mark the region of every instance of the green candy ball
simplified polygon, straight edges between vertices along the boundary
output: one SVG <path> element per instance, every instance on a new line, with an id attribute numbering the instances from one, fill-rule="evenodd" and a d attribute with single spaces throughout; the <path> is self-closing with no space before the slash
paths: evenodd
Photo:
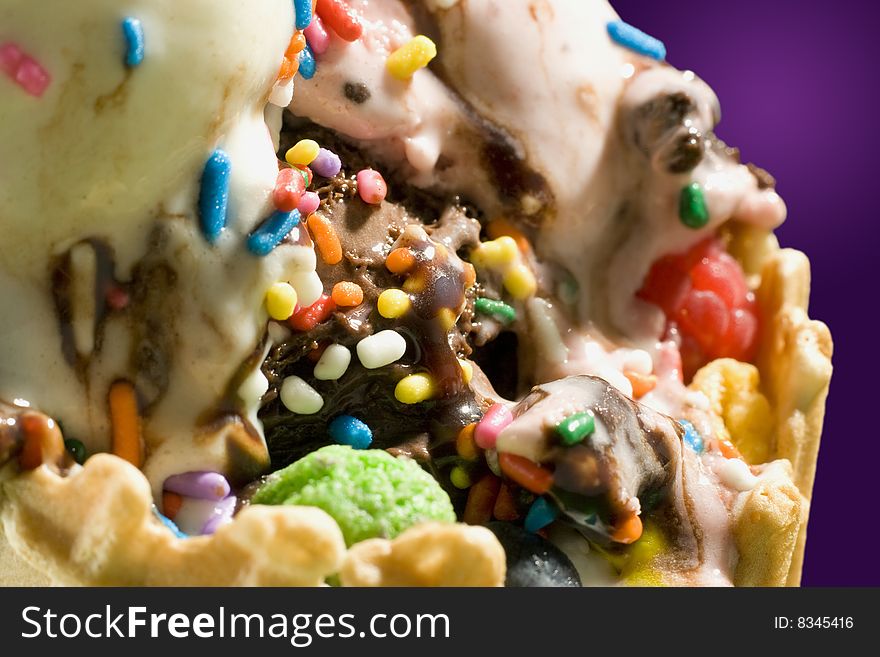
<path id="1" fill-rule="evenodd" d="M 449 497 L 436 480 L 410 459 L 395 457 L 383 450 L 355 450 L 348 446 L 332 445 L 320 449 L 272 475 L 255 493 L 251 503 L 274 505 L 285 504 L 318 507 L 328 513 L 339 525 L 348 546 L 370 538 L 393 538 L 412 526 L 425 521 L 455 522 L 456 517 Z"/>

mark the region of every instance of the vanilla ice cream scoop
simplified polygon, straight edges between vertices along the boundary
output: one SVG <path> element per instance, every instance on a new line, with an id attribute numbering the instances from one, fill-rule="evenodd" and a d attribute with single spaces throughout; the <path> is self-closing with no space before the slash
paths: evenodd
<path id="1" fill-rule="evenodd" d="M 157 491 L 167 475 L 190 469 L 213 469 L 250 475 L 265 465 L 267 457 L 255 413 L 262 390 L 254 375 L 265 352 L 264 292 L 274 281 L 314 278 L 314 251 L 295 228 L 286 241 L 263 258 L 248 251 L 247 237 L 274 212 L 269 199 L 279 168 L 264 113 L 295 27 L 290 0 L 260 0 L 244 4 L 230 0 L 135 0 L 122 6 L 112 0 L 40 3 L 12 0 L 0 6 L 0 192 L 0 304 L 0 398 L 25 401 L 62 421 L 65 436 L 84 441 L 91 452 L 110 449 L 111 431 L 107 396 L 113 382 L 123 381 L 139 406 L 147 459 L 143 466 Z M 198 207 L 205 163 L 219 149 L 229 166 L 226 224 L 213 244 L 202 231 Z"/>

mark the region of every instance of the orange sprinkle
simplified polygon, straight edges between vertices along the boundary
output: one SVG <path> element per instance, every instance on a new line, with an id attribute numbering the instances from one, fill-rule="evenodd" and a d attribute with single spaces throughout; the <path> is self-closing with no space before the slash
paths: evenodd
<path id="1" fill-rule="evenodd" d="M 293 59 L 285 57 L 282 62 L 278 75 L 279 80 L 288 80 L 294 77 L 298 70 L 299 66 L 298 58 L 293 58 Z"/>
<path id="2" fill-rule="evenodd" d="M 456 450 L 460 457 L 466 460 L 471 461 L 476 460 L 479 454 L 478 448 L 474 440 L 474 431 L 476 427 L 476 423 L 471 423 L 461 429 L 456 438 Z"/>
<path id="3" fill-rule="evenodd" d="M 319 254 L 324 262 L 329 265 L 334 265 L 339 263 L 342 259 L 342 247 L 338 236 L 331 222 L 325 217 L 318 213 L 314 213 L 308 217 L 307 225 L 314 241 Z"/>
<path id="4" fill-rule="evenodd" d="M 463 521 L 468 524 L 475 525 L 483 525 L 491 519 L 500 486 L 500 480 L 492 474 L 488 473 L 471 486 L 463 515 Z"/>
<path id="5" fill-rule="evenodd" d="M 629 380 L 632 385 L 633 391 L 633 398 L 638 399 L 650 392 L 656 387 L 657 379 L 656 375 L 645 375 L 630 371 L 624 371 L 623 374 Z"/>
<path id="6" fill-rule="evenodd" d="M 19 467 L 23 470 L 33 470 L 45 463 L 58 464 L 66 452 L 60 430 L 55 422 L 42 414 L 31 412 L 26 412 L 17 420 L 23 437 L 23 442 L 18 457 Z"/>
<path id="7" fill-rule="evenodd" d="M 182 505 L 183 499 L 181 495 L 168 491 L 163 491 L 162 504 L 163 514 L 167 517 L 172 520 L 176 517 Z"/>
<path id="8" fill-rule="evenodd" d="M 520 515 L 510 488 L 506 483 L 502 483 L 500 487 L 498 495 L 496 499 L 493 513 L 494 517 L 498 520 L 511 522 L 519 519 Z"/>
<path id="9" fill-rule="evenodd" d="M 140 468 L 143 463 L 143 448 L 141 436 L 141 424 L 136 393 L 133 385 L 127 381 L 122 380 L 114 382 L 111 386 L 108 397 L 112 435 L 112 452 L 117 456 Z"/>
<path id="10" fill-rule="evenodd" d="M 516 242 L 519 249 L 522 253 L 527 253 L 530 248 L 530 244 L 525 235 L 508 220 L 504 218 L 498 218 L 490 221 L 486 228 L 488 236 L 494 240 L 504 236 L 512 237 Z"/>
<path id="11" fill-rule="evenodd" d="M 632 515 L 616 526 L 611 534 L 611 538 L 616 542 L 624 544 L 631 544 L 640 538 L 643 532 L 643 525 L 639 515 Z"/>
<path id="12" fill-rule="evenodd" d="M 503 473 L 508 477 L 528 490 L 538 495 L 542 495 L 549 491 L 553 483 L 553 477 L 552 473 L 522 456 L 506 453 L 498 453 L 499 465 Z"/>
<path id="13" fill-rule="evenodd" d="M 285 58 L 294 59 L 296 55 L 306 48 L 306 38 L 302 31 L 295 31 L 290 41 L 287 49 L 285 53 Z"/>
<path id="14" fill-rule="evenodd" d="M 730 440 L 724 439 L 718 439 L 719 449 L 723 457 L 729 459 L 736 458 L 743 458 L 740 452 Z"/>
<path id="15" fill-rule="evenodd" d="M 397 274 L 404 274 L 410 270 L 415 263 L 415 257 L 409 249 L 400 247 L 392 250 L 387 257 L 385 263 L 386 268 L 391 272 Z"/>
<path id="16" fill-rule="evenodd" d="M 337 306 L 346 307 L 351 307 L 359 305 L 363 302 L 363 292 L 360 286 L 354 282 L 344 281 L 335 284 L 332 290 L 331 297 Z"/>

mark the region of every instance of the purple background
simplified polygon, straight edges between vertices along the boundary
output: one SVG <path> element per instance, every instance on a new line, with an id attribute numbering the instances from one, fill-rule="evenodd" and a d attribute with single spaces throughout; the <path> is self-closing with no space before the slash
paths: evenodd
<path id="1" fill-rule="evenodd" d="M 880 110 L 876 50 L 879 7 L 869 0 L 813 3 L 791 0 L 740 0 L 712 4 L 701 0 L 611 0 L 622 18 L 665 42 L 671 64 L 693 70 L 713 87 L 720 98 L 723 118 L 716 132 L 732 145 L 740 147 L 744 161 L 752 161 L 774 174 L 790 215 L 778 232 L 781 244 L 806 251 L 813 265 L 813 282 L 810 315 L 829 324 L 835 341 L 834 370 L 813 498 L 803 579 L 805 585 L 880 585 L 880 557 L 875 555 L 880 535 L 876 510 L 880 436 L 868 421 L 877 399 L 870 396 L 878 372 L 877 337 L 871 345 L 876 313 L 874 287 L 880 280 L 870 262 L 880 256 L 880 233 L 867 190 L 880 191 L 877 162 L 871 159 L 878 147 L 876 114 Z"/>

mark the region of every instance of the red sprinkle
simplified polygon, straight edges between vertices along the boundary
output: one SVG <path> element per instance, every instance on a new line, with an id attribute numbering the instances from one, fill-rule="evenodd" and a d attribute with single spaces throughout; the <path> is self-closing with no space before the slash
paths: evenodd
<path id="1" fill-rule="evenodd" d="M 299 331 L 307 331 L 312 329 L 318 324 L 329 318 L 332 313 L 336 310 L 336 304 L 329 295 L 322 295 L 317 301 L 310 306 L 301 309 L 293 314 L 288 321 L 292 328 Z"/>
<path id="2" fill-rule="evenodd" d="M 273 192 L 273 202 L 277 210 L 284 212 L 291 212 L 297 209 L 303 194 L 306 188 L 304 179 L 300 172 L 296 169 L 284 167 L 280 170 L 278 174 Z"/>
<path id="3" fill-rule="evenodd" d="M 352 42 L 360 38 L 363 32 L 363 27 L 355 14 L 344 0 L 317 0 L 316 12 L 325 24 L 333 30 L 339 37 L 348 42 Z"/>
<path id="4" fill-rule="evenodd" d="M 105 300 L 108 306 L 113 310 L 121 310 L 128 306 L 130 302 L 130 296 L 124 287 L 114 284 L 109 287 L 105 293 Z"/>

